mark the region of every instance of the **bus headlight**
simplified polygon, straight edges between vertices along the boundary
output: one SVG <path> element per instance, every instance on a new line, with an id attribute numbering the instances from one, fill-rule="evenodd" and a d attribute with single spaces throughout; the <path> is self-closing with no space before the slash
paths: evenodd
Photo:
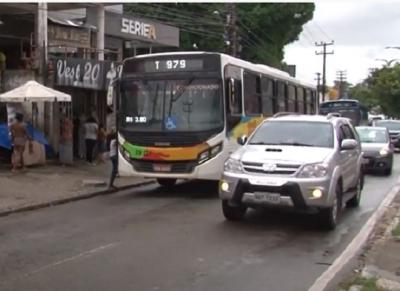
<path id="1" fill-rule="evenodd" d="M 202 152 L 199 156 L 199 163 L 202 163 L 209 159 L 209 150 Z"/>
<path id="2" fill-rule="evenodd" d="M 130 160 L 130 155 L 128 151 L 122 147 L 120 147 L 120 151 L 123 157 L 128 161 Z"/>
<path id="3" fill-rule="evenodd" d="M 389 154 L 389 150 L 385 147 L 386 148 L 382 148 L 379 152 L 380 156 L 384 157 L 388 155 Z"/>
<path id="4" fill-rule="evenodd" d="M 241 162 L 238 160 L 236 159 L 230 158 L 225 162 L 224 167 L 224 171 L 234 173 L 242 173 L 242 169 Z"/>
<path id="5" fill-rule="evenodd" d="M 219 153 L 222 151 L 222 143 L 220 143 L 213 147 L 208 149 L 205 151 L 199 154 L 198 161 L 199 164 L 203 163 L 209 159 L 214 157 Z"/>

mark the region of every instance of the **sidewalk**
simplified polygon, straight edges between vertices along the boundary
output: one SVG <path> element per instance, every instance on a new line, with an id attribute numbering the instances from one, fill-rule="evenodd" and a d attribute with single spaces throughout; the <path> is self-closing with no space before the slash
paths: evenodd
<path id="1" fill-rule="evenodd" d="M 341 286 L 336 290 L 363 291 L 386 291 L 393 290 L 400 291 L 400 225 L 399 221 L 400 215 L 400 197 L 399 193 L 388 209 L 386 213 L 378 223 L 368 243 L 359 259 L 359 270 L 355 270 L 354 274 L 351 278 L 347 278 L 341 282 Z"/>
<path id="2" fill-rule="evenodd" d="M 107 189 L 108 178 L 111 168 L 111 163 L 93 166 L 82 161 L 78 161 L 72 166 L 63 167 L 59 165 L 49 163 L 48 165 L 39 167 L 31 167 L 19 173 L 11 173 L 8 167 L 0 167 L 0 215 L 5 215 L 13 212 L 38 208 L 93 196 L 100 194 L 111 193 Z M 130 178 L 122 177 L 116 179 L 115 184 L 118 187 L 124 189 L 144 184 L 150 183 L 154 180 L 139 178 Z"/>

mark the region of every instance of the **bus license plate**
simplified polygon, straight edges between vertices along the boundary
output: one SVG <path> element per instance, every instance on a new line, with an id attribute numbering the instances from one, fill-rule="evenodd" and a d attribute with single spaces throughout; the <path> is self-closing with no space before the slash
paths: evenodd
<path id="1" fill-rule="evenodd" d="M 153 170 L 156 172 L 171 172 L 171 165 L 169 164 L 153 164 Z"/>
<path id="2" fill-rule="evenodd" d="M 260 201 L 265 202 L 267 202 L 273 204 L 279 204 L 280 202 L 280 194 L 275 193 L 257 192 L 255 194 L 255 198 Z"/>

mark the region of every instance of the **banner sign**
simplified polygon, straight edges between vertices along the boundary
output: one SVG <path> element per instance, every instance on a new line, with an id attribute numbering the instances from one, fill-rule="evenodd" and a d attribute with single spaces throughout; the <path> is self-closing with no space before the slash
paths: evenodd
<path id="1" fill-rule="evenodd" d="M 109 85 L 120 73 L 122 67 L 121 63 L 109 61 L 102 61 L 73 58 L 59 58 L 54 60 L 55 64 L 55 84 L 58 86 L 65 86 L 99 90 L 107 90 Z"/>

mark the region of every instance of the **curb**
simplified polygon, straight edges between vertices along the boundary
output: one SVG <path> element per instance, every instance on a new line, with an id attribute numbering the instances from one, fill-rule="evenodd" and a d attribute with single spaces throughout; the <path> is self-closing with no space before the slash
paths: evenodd
<path id="1" fill-rule="evenodd" d="M 97 196 L 111 194 L 116 193 L 120 191 L 131 189 L 143 186 L 150 185 L 155 183 L 155 181 L 145 181 L 147 182 L 142 182 L 134 184 L 126 185 L 118 188 L 118 190 L 102 190 L 83 194 L 77 196 L 64 198 L 47 202 L 40 203 L 32 205 L 25 206 L 18 208 L 2 211 L 0 209 L 0 217 L 7 216 L 11 214 L 16 213 L 28 211 L 35 210 L 42 208 L 49 207 L 75 201 L 87 199 Z"/>
<path id="2" fill-rule="evenodd" d="M 396 181 L 392 188 L 360 230 L 358 233 L 338 257 L 334 260 L 333 264 L 320 275 L 314 282 L 308 290 L 309 291 L 320 291 L 325 290 L 329 285 L 335 278 L 338 273 L 356 256 L 360 249 L 364 246 L 374 229 L 377 222 L 386 212 L 388 208 L 395 198 L 400 192 L 400 178 L 396 180 Z"/>

